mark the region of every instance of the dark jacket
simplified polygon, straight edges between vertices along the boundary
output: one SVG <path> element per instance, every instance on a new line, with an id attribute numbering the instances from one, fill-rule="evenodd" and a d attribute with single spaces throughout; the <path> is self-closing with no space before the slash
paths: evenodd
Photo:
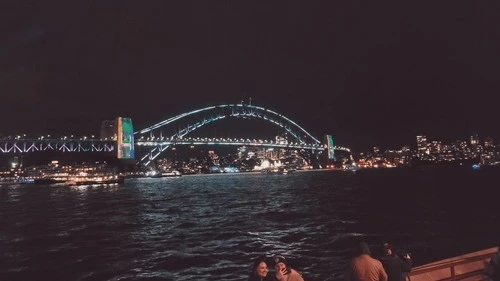
<path id="1" fill-rule="evenodd" d="M 396 255 L 386 255 L 386 256 L 379 258 L 384 268 L 384 269 L 388 276 L 388 281 L 405 281 L 405 273 L 410 272 L 412 267 L 412 259 L 402 259 Z"/>

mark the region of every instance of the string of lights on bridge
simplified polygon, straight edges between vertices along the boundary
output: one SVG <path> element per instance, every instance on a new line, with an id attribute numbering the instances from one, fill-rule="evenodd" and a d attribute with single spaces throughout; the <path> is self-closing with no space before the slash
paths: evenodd
<path id="1" fill-rule="evenodd" d="M 1 143 L 0 152 L 8 153 L 11 152 L 27 152 L 47 150 L 74 151 L 87 151 L 104 152 L 115 151 L 110 145 L 110 143 L 116 143 L 116 139 L 105 139 L 95 138 L 95 135 L 88 136 L 58 136 L 48 135 L 33 137 L 22 134 L 23 135 L 9 136 L 0 138 Z M 325 149 L 325 145 L 321 144 L 307 144 L 285 140 L 273 141 L 274 140 L 234 138 L 212 138 L 190 137 L 179 138 L 155 137 L 140 137 L 134 143 L 139 146 L 147 146 L 151 147 L 158 146 L 193 145 L 231 145 L 268 147 L 317 150 L 321 151 Z M 334 149 L 350 152 L 348 148 L 337 146 Z"/>
<path id="2" fill-rule="evenodd" d="M 271 140 L 235 138 L 203 138 L 197 137 L 179 138 L 157 137 L 147 137 L 141 136 L 136 142 L 137 145 L 146 146 L 169 145 L 184 145 L 188 144 L 195 145 L 215 145 L 219 144 L 238 145 L 260 146 L 292 148 L 301 148 L 317 150 L 324 150 L 325 145 L 316 143 L 312 144 L 307 144 L 296 142 L 290 142 L 286 140 L 275 141 Z M 350 149 L 346 148 L 347 147 L 336 146 L 335 149 L 350 152 Z"/>
<path id="3" fill-rule="evenodd" d="M 36 140 L 69 140 L 67 139 L 74 140 L 92 140 L 99 141 L 103 140 L 106 141 L 109 139 L 104 139 L 96 138 L 95 135 L 85 136 L 74 136 L 76 135 L 64 136 L 42 135 L 36 136 L 29 136 L 26 134 L 20 134 L 22 135 L 17 135 L 13 136 L 11 135 L 3 137 L 0 137 L 0 140 Z"/>

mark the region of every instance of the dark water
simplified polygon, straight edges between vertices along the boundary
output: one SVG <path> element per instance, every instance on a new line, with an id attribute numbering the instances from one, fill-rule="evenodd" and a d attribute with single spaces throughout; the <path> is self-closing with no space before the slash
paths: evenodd
<path id="1" fill-rule="evenodd" d="M 339 280 L 355 242 L 362 239 L 370 243 L 374 256 L 383 240 L 390 239 L 394 244 L 411 252 L 417 265 L 475 250 L 495 246 L 500 242 L 500 214 L 497 194 L 500 180 L 500 170 L 493 169 L 476 171 L 466 168 L 414 168 L 408 169 L 362 170 L 355 173 L 332 171 L 308 171 L 285 175 L 238 174 L 202 175 L 155 179 L 132 179 L 119 186 L 103 187 L 45 187 L 28 185 L 0 187 L 0 280 L 246 280 L 251 260 L 260 254 L 282 254 L 289 258 L 292 266 L 302 272 L 306 281 Z"/>

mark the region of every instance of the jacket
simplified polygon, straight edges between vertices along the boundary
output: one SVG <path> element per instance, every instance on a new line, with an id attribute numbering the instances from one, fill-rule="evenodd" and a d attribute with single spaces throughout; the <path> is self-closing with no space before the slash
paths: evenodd
<path id="1" fill-rule="evenodd" d="M 380 261 L 371 257 L 370 255 L 366 254 L 362 254 L 352 259 L 350 264 L 345 274 L 345 281 L 387 281 L 388 277 Z"/>

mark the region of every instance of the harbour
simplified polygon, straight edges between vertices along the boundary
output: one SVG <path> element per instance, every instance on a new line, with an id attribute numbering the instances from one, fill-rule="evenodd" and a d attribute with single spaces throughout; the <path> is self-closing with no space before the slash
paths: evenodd
<path id="1" fill-rule="evenodd" d="M 286 278 L 277 273 L 276 279 L 296 279 L 299 271 L 306 281 L 341 281 L 358 244 L 375 258 L 383 255 L 382 242 L 406 259 L 411 252 L 414 268 L 411 281 L 490 281 L 481 276 L 491 254 L 498 250 L 500 231 L 497 190 L 500 179 L 500 135 L 496 98 L 498 90 L 498 8 L 479 1 L 468 4 L 436 2 L 426 5 L 338 1 L 234 2 L 147 1 L 116 4 L 112 3 L 13 1 L 5 5 L 0 40 L 0 280 L 132 281 L 247 280 L 251 262 L 258 256 L 282 255 L 293 269 Z M 265 267 L 261 263 L 254 273 L 264 280 Z M 399 277 L 398 270 L 386 267 L 387 273 Z"/>
<path id="2" fill-rule="evenodd" d="M 414 267 L 492 247 L 497 243 L 500 232 L 494 197 L 485 195 L 496 191 L 491 183 L 499 180 L 497 171 L 453 168 L 428 168 L 361 170 L 354 173 L 331 170 L 297 171 L 288 175 L 278 176 L 261 173 L 229 173 L 192 175 L 175 178 L 128 178 L 123 184 L 61 188 L 43 188 L 33 185 L 9 185 L 0 187 L 0 211 L 3 231 L 0 237 L 0 245 L 4 250 L 0 255 L 0 280 L 43 280 L 49 278 L 69 280 L 107 280 L 111 279 L 136 280 L 151 278 L 171 280 L 240 280 L 246 277 L 250 261 L 259 254 L 284 254 L 310 281 L 341 280 L 355 243 L 361 239 L 367 241 L 377 256 L 382 240 L 391 240 L 393 244 L 412 252 Z M 449 194 L 456 194 L 455 200 L 449 200 Z"/>

